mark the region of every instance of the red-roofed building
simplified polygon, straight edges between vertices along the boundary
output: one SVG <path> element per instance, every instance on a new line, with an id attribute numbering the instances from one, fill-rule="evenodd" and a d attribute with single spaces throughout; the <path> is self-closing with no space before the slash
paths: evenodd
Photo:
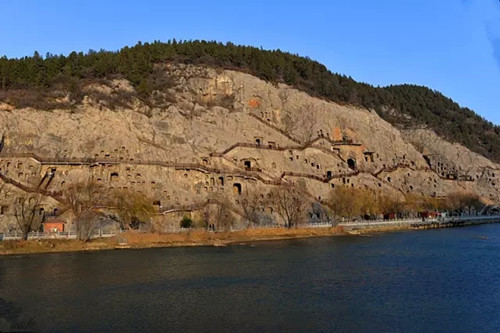
<path id="1" fill-rule="evenodd" d="M 41 223 L 43 224 L 43 232 L 47 232 L 51 233 L 58 232 L 62 232 L 64 231 L 64 227 L 66 222 L 60 219 L 56 218 L 48 218 L 45 222 Z"/>

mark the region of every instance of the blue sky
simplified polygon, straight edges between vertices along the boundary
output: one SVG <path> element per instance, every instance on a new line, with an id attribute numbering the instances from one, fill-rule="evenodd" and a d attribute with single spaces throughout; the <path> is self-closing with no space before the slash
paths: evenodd
<path id="1" fill-rule="evenodd" d="M 500 2 L 496 0 L 401 0 L 260 1 L 212 1 L 108 0 L 87 0 L 83 1 L 65 0 L 0 0 L 0 55 L 15 57 L 30 55 L 35 51 L 67 54 L 73 50 L 81 51 L 105 49 L 113 50 L 142 41 L 177 39 L 200 39 L 226 41 L 271 49 L 279 49 L 306 56 L 319 61 L 333 71 L 352 76 L 356 80 L 378 85 L 406 83 L 424 85 L 442 92 L 464 106 L 470 107 L 490 121 L 500 125 Z"/>

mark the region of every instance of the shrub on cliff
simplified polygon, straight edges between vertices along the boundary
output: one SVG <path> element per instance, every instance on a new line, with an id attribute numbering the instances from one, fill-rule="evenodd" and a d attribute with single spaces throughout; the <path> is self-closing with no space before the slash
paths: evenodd
<path id="1" fill-rule="evenodd" d="M 193 223 L 192 219 L 186 216 L 184 216 L 181 221 L 180 223 L 180 227 L 183 228 L 192 228 L 190 227 L 194 224 Z"/>

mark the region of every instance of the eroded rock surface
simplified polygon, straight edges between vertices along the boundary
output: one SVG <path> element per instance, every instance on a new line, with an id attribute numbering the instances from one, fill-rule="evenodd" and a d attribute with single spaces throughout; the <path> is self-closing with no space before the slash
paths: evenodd
<path id="1" fill-rule="evenodd" d="M 204 202 L 211 193 L 220 193 L 234 202 L 247 191 L 265 191 L 281 183 L 292 183 L 316 198 L 326 198 L 333 186 L 365 187 L 384 190 L 398 196 L 411 193 L 440 196 L 459 191 L 473 192 L 492 202 L 500 201 L 499 165 L 459 145 L 445 141 L 426 129 L 400 131 L 382 119 L 372 110 L 340 105 L 315 98 L 285 85 L 274 85 L 244 73 L 183 65 L 167 65 L 164 72 L 177 82 L 168 92 L 172 98 L 168 104 L 154 107 L 133 98 L 126 106 L 111 108 L 103 96 L 120 95 L 134 89 L 124 80 L 115 80 L 107 84 L 86 87 L 87 96 L 70 110 L 50 110 L 16 109 L 4 103 L 0 103 L 0 126 L 3 136 L 0 166 L 3 175 L 16 182 L 55 192 L 61 191 L 84 179 L 93 179 L 105 190 L 127 189 L 147 193 L 163 208 L 184 205 L 193 205 Z M 3 227 L 12 222 L 12 215 L 7 213 L 16 195 L 4 199 Z M 47 174 L 51 175 L 51 183 L 40 183 Z M 12 184 L 13 194 L 21 190 Z M 58 204 L 52 200 L 50 210 Z"/>

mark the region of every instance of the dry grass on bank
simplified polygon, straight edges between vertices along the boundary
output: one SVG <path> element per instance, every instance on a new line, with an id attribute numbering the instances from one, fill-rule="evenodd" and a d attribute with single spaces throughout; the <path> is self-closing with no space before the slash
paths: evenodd
<path id="1" fill-rule="evenodd" d="M 17 254 L 41 253 L 54 252 L 66 252 L 103 249 L 114 248 L 116 243 L 115 239 L 97 239 L 86 243 L 82 241 L 61 239 L 45 239 L 41 240 L 29 240 L 31 241 L 16 240 L 0 241 L 0 255 Z"/>
<path id="2" fill-rule="evenodd" d="M 289 229 L 277 228 L 275 229 L 252 229 L 230 232 L 209 232 L 202 230 L 192 230 L 184 233 L 162 234 L 156 233 L 126 232 L 111 238 L 105 238 L 92 240 L 88 242 L 84 242 L 76 240 L 66 240 L 56 239 L 21 241 L 4 241 L 0 242 L 0 255 L 57 252 L 83 251 L 122 248 L 143 248 L 162 247 L 185 246 L 224 246 L 233 243 L 237 243 L 255 241 L 289 239 L 298 238 L 331 236 L 344 233 L 342 228 L 307 228 Z"/>
<path id="3" fill-rule="evenodd" d="M 125 233 L 119 236 L 125 239 L 127 244 L 132 247 L 138 246 L 139 247 L 152 247 L 156 245 L 163 246 L 185 246 L 208 245 L 221 245 L 239 242 L 296 238 L 328 236 L 334 235 L 342 233 L 342 228 L 301 228 L 295 229 L 273 228 L 271 229 L 251 229 L 239 231 L 227 232 L 209 232 L 201 230 L 194 230 L 184 233 L 169 234 L 143 233 Z"/>

